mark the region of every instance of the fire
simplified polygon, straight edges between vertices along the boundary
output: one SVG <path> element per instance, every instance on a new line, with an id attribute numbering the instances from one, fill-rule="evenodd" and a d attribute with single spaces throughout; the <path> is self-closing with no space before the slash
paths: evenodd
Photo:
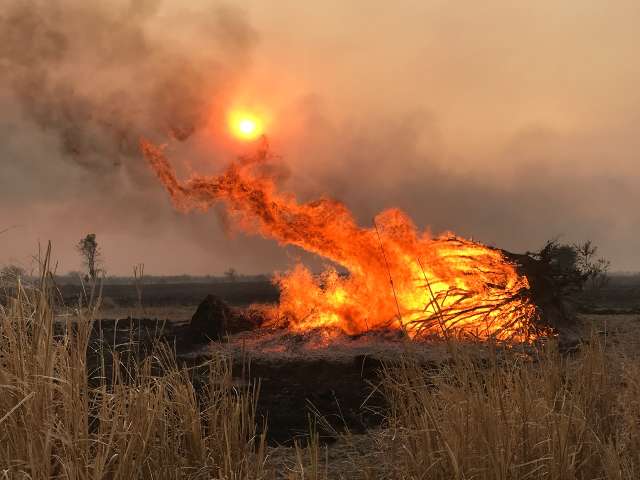
<path id="1" fill-rule="evenodd" d="M 263 135 L 263 122 L 258 116 L 252 113 L 239 110 L 235 110 L 229 116 L 229 122 L 232 133 L 238 138 L 242 140 L 254 140 Z"/>
<path id="2" fill-rule="evenodd" d="M 347 270 L 347 276 L 331 268 L 318 277 L 301 265 L 276 279 L 282 292 L 280 304 L 272 313 L 274 321 L 285 321 L 292 330 L 303 331 L 319 327 L 340 330 L 348 334 L 357 334 L 380 328 L 402 329 L 409 337 L 448 336 L 520 341 L 534 339 L 540 332 L 535 328 L 536 307 L 529 301 L 527 280 L 498 250 L 449 234 L 434 238 L 419 231 L 408 217 L 399 209 L 389 209 L 377 215 L 371 227 L 359 226 L 345 205 L 329 198 L 303 203 L 296 202 L 295 196 L 278 191 L 269 165 L 272 160 L 266 148 L 252 158 L 242 158 L 235 162 L 221 175 L 212 177 L 196 175 L 183 182 L 179 181 L 163 150 L 143 140 L 141 146 L 143 153 L 170 195 L 175 206 L 185 212 L 194 209 L 206 210 L 218 202 L 224 202 L 238 225 L 246 231 L 274 239 L 284 245 L 295 245 L 332 261 Z"/>

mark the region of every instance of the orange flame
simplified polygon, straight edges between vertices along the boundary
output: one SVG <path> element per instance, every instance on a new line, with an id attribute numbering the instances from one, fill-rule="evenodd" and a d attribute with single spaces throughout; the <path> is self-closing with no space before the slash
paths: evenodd
<path id="1" fill-rule="evenodd" d="M 358 225 L 344 204 L 328 198 L 299 204 L 293 196 L 277 191 L 269 164 L 270 158 L 266 148 L 253 158 L 241 158 L 219 176 L 195 176 L 181 183 L 161 149 L 143 140 L 141 146 L 143 153 L 170 195 L 175 206 L 180 210 L 207 209 L 219 201 L 225 202 L 230 213 L 244 230 L 275 239 L 282 244 L 295 245 L 339 264 L 350 273 L 347 277 L 330 268 L 318 278 L 301 265 L 277 279 L 281 290 L 281 302 L 273 313 L 274 317 L 287 320 L 291 329 L 300 331 L 320 327 L 336 328 L 352 335 L 380 328 L 396 328 L 404 330 L 411 337 L 437 335 L 520 341 L 533 339 L 539 334 L 533 323 L 537 311 L 528 298 L 529 283 L 498 250 L 449 234 L 436 238 L 418 232 L 411 220 L 399 209 L 389 209 L 377 215 L 372 228 L 364 228 Z"/>

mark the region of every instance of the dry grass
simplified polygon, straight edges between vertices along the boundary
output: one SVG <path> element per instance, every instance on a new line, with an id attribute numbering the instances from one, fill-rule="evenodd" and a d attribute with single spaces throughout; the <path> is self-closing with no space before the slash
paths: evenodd
<path id="1" fill-rule="evenodd" d="M 462 479 L 635 479 L 640 478 L 640 369 L 637 359 L 621 361 L 617 355 L 609 354 L 607 346 L 595 336 L 574 358 L 560 356 L 552 343 L 532 357 L 513 350 L 500 353 L 494 350 L 487 361 L 479 361 L 455 348 L 454 360 L 447 367 L 431 370 L 406 359 L 398 365 L 387 367 L 383 384 L 392 406 L 388 429 L 379 438 L 387 465 L 397 478 Z"/>
<path id="2" fill-rule="evenodd" d="M 68 318 L 64 335 L 56 335 L 48 277 L 43 273 L 39 288 L 30 289 L 18 284 L 17 294 L 0 313 L 0 478 L 63 478 L 78 479 L 189 478 L 258 479 L 266 476 L 264 439 L 256 435 L 255 407 L 256 389 L 235 387 L 232 382 L 229 362 L 222 358 L 214 358 L 206 365 L 208 376 L 201 393 L 197 394 L 190 371 L 179 367 L 172 352 L 159 344 L 153 354 L 140 362 L 122 364 L 114 354 L 114 368 L 107 369 L 104 363 L 94 372 L 87 373 L 87 352 L 94 308 L 79 309 L 73 319 Z M 107 382 L 106 371 L 114 372 Z"/>

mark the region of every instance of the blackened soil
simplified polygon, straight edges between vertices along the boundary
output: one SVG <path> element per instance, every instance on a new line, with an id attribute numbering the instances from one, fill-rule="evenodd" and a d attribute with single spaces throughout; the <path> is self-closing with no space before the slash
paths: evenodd
<path id="1" fill-rule="evenodd" d="M 323 419 L 316 422 L 322 440 L 329 442 L 335 438 L 336 432 L 344 432 L 346 428 L 353 433 L 364 433 L 368 428 L 379 425 L 383 419 L 384 403 L 380 394 L 374 391 L 379 379 L 380 361 L 371 357 L 357 356 L 348 361 L 343 359 L 333 360 L 327 358 L 308 360 L 302 359 L 252 360 L 250 367 L 250 378 L 261 382 L 260 394 L 258 404 L 258 416 L 268 420 L 268 439 L 270 443 L 291 444 L 295 438 L 302 439 L 309 431 L 310 421 L 320 415 Z M 236 373 L 240 375 L 240 369 Z"/>
<path id="2" fill-rule="evenodd" d="M 382 363 L 376 358 L 360 354 L 317 357 L 301 354 L 290 357 L 269 357 L 257 352 L 245 352 L 241 354 L 231 353 L 234 380 L 239 384 L 261 383 L 257 406 L 257 418 L 260 426 L 266 420 L 268 442 L 272 445 L 292 445 L 295 439 L 303 443 L 309 432 L 310 422 L 315 420 L 322 442 L 331 443 L 339 432 L 365 433 L 367 429 L 380 424 L 384 417 L 385 405 L 381 395 L 375 391 Z M 102 321 L 95 324 L 88 356 L 88 369 L 95 372 L 104 360 L 106 379 L 112 378 L 111 353 L 117 351 L 121 362 L 139 361 L 153 352 L 153 345 L 158 339 L 171 345 L 176 351 L 180 365 L 190 367 L 201 365 L 207 361 L 207 344 L 194 341 L 188 326 L 156 321 L 151 319 L 125 319 L 117 321 Z M 208 375 L 204 371 L 193 380 L 197 390 L 200 376 L 203 383 Z M 159 365 L 154 374 L 162 375 Z"/>
<path id="3" fill-rule="evenodd" d="M 238 282 L 212 283 L 152 284 L 143 286 L 143 303 L 145 307 L 184 306 L 198 305 L 206 296 L 212 294 L 218 297 L 230 305 L 246 305 L 252 303 L 273 303 L 279 301 L 279 290 L 270 282 Z M 103 285 L 102 290 L 102 296 L 114 304 L 121 307 L 132 307 L 137 305 L 138 301 L 137 292 L 133 285 Z M 69 305 L 75 305 L 83 292 L 81 286 L 71 285 L 64 285 L 60 287 L 63 303 Z"/>

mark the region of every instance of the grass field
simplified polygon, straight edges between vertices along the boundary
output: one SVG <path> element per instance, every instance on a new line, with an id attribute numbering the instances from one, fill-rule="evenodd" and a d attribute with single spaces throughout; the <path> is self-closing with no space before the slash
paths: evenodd
<path id="1" fill-rule="evenodd" d="M 46 273 L 36 288 L 20 286 L 0 312 L 0 479 L 93 478 L 126 479 L 134 478 L 313 479 L 333 478 L 486 479 L 640 479 L 640 364 L 637 357 L 640 340 L 640 319 L 635 315 L 584 316 L 585 330 L 592 332 L 576 353 L 560 354 L 551 340 L 534 351 L 515 348 L 504 350 L 487 345 L 473 348 L 453 342 L 447 345 L 451 356 L 438 366 L 425 366 L 408 355 L 384 366 L 381 389 L 389 406 L 383 426 L 360 436 L 344 431 L 334 445 L 322 446 L 317 437 L 325 426 L 321 417 L 311 420 L 308 442 L 291 447 L 267 447 L 263 428 L 255 414 L 260 397 L 259 385 L 238 384 L 232 377 L 229 359 L 215 355 L 197 370 L 206 374 L 195 379 L 195 370 L 179 366 L 171 350 L 159 343 L 151 355 L 139 361 L 117 356 L 103 356 L 115 365 L 88 369 L 89 330 L 97 312 L 92 307 L 78 308 L 67 318 L 63 335 L 55 330 L 53 300 Z"/>

